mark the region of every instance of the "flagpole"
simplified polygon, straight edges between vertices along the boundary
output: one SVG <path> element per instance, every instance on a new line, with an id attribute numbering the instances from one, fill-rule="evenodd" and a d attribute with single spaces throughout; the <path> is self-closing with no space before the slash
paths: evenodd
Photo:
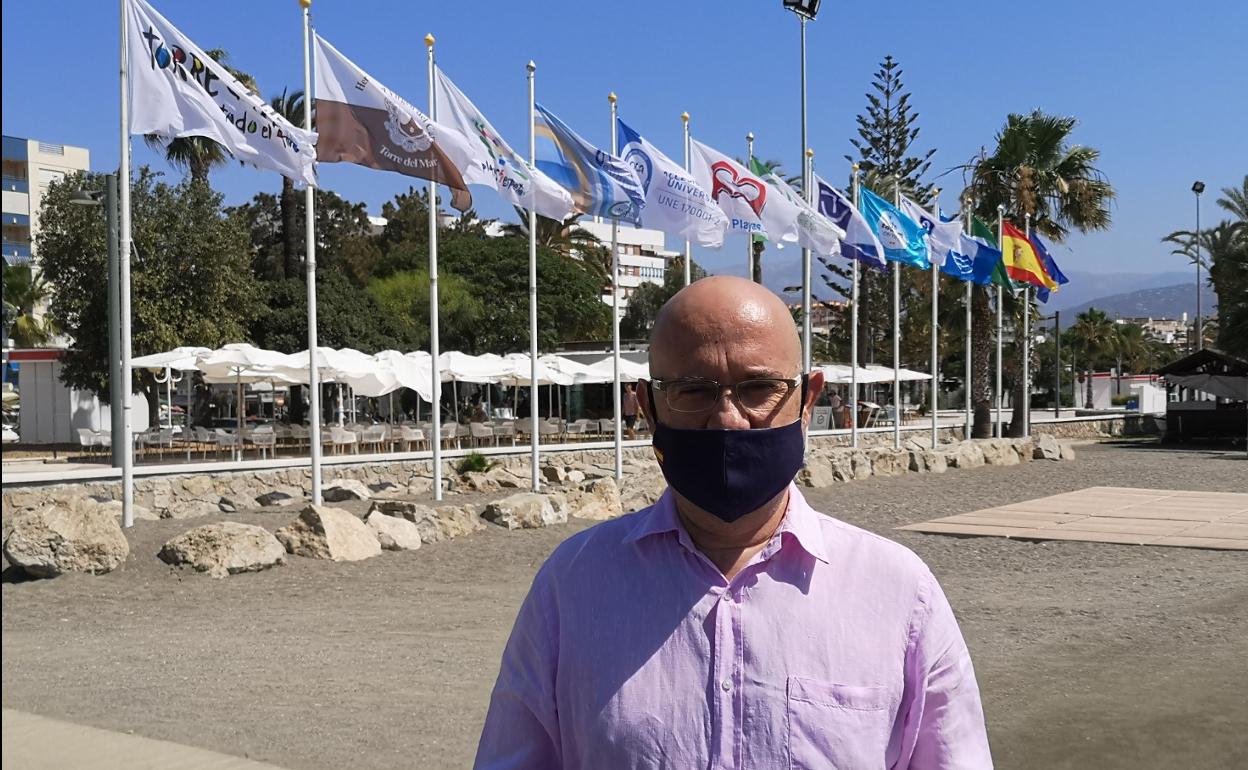
<path id="1" fill-rule="evenodd" d="M 534 197 L 528 213 L 529 249 L 529 321 L 531 366 L 530 427 L 531 449 L 531 485 L 534 492 L 540 490 L 539 457 L 539 431 L 537 371 L 538 346 L 537 341 L 537 239 L 536 189 L 533 190 Z M 535 150 L 535 64 L 531 59 L 527 64 L 529 99 L 529 161 L 531 169 L 536 169 Z"/>
<path id="2" fill-rule="evenodd" d="M 802 248 L 803 320 L 802 337 L 803 357 L 803 372 L 808 374 L 811 370 L 812 362 L 812 312 L 811 249 Z M 812 189 L 814 149 L 806 148 L 803 160 L 803 193 L 808 203 L 813 205 Z M 803 51 L 804 49 L 804 19 L 803 21 Z M 803 88 L 803 102 L 805 97 Z"/>
<path id="3" fill-rule="evenodd" d="M 1030 436 L 1030 311 L 1031 293 L 1030 284 L 1024 286 L 1023 303 L 1023 349 L 1022 372 L 1023 386 L 1022 390 L 1023 408 L 1023 437 Z M 1031 213 L 1026 213 L 1025 218 L 1025 235 L 1029 240 L 1031 235 Z"/>
<path id="4" fill-rule="evenodd" d="M 134 467 L 134 452 L 132 432 L 132 349 L 130 260 L 131 250 L 131 209 L 128 68 L 128 0 L 121 0 L 120 51 L 120 104 L 119 225 L 118 253 L 120 296 L 120 325 L 121 379 L 117 386 L 122 388 L 122 406 L 121 437 L 114 437 L 114 442 L 120 440 L 122 445 L 122 527 L 133 527 Z"/>
<path id="5" fill-rule="evenodd" d="M 747 268 L 746 279 L 752 281 L 754 278 L 754 248 L 753 250 L 754 236 L 748 229 L 746 234 L 747 250 Z M 755 138 L 753 132 L 747 132 L 747 154 L 745 166 L 747 171 L 751 171 L 751 167 L 753 155 L 753 143 Z"/>
<path id="6" fill-rule="evenodd" d="M 900 435 L 900 424 L 902 416 L 902 409 L 900 389 L 900 331 L 899 327 L 900 317 L 900 278 L 901 262 L 896 262 L 893 266 L 893 367 L 894 371 L 893 388 L 894 413 L 893 418 L 894 448 L 899 449 L 901 444 Z M 900 183 L 899 176 L 895 174 L 895 205 L 900 206 Z"/>
<path id="7" fill-rule="evenodd" d="M 612 310 L 613 332 L 613 363 L 614 379 L 612 393 L 614 412 L 614 421 L 615 477 L 617 481 L 622 480 L 622 426 L 620 380 L 620 353 L 619 284 L 618 217 L 612 217 L 611 240 L 612 266 Z M 617 95 L 612 91 L 608 96 L 611 120 L 611 154 L 618 157 L 617 112 Z"/>
<path id="8" fill-rule="evenodd" d="M 432 434 L 431 438 L 434 500 L 443 500 L 441 447 L 442 435 L 440 402 L 441 395 L 439 329 L 439 301 L 437 247 L 437 217 L 436 184 L 431 178 L 427 183 L 428 195 L 429 262 L 430 290 L 430 338 L 432 405 Z M 436 119 L 436 108 L 434 97 L 434 50 L 435 36 L 427 34 L 424 40 L 426 44 L 430 111 L 430 120 Z"/>
<path id="9" fill-rule="evenodd" d="M 973 281 L 967 281 L 965 287 L 965 334 L 964 341 L 965 355 L 964 378 L 964 407 L 965 415 L 964 438 L 969 440 L 972 436 L 973 423 L 971 387 L 972 373 L 972 327 L 973 323 L 972 306 L 974 285 Z M 967 210 L 974 211 L 974 207 L 968 197 L 963 206 L 964 231 L 969 235 L 972 233 L 971 220 L 967 214 Z"/>
<path id="10" fill-rule="evenodd" d="M 687 175 L 690 173 L 690 135 L 689 122 L 690 118 L 689 114 L 686 110 L 681 116 L 683 127 L 684 169 Z M 687 286 L 691 283 L 691 242 L 689 238 L 686 238 L 684 252 L 684 285 Z"/>
<path id="11" fill-rule="evenodd" d="M 851 428 L 851 446 L 856 448 L 858 444 L 858 409 L 859 391 L 858 387 L 859 335 L 859 260 L 851 258 L 852 268 L 851 321 L 851 391 L 850 406 Z M 854 208 L 856 212 L 859 204 L 859 163 L 852 163 L 852 195 Z"/>
<path id="12" fill-rule="evenodd" d="M 307 184 L 305 191 L 305 269 L 309 362 L 309 433 L 311 473 L 311 501 L 314 506 L 322 504 L 321 405 L 318 371 L 316 363 L 318 343 L 316 295 L 316 254 L 314 200 L 314 188 Z M 310 7 L 312 0 L 301 0 L 303 25 L 304 105 L 304 129 L 312 131 L 313 94 L 311 88 L 311 36 Z"/>
<path id="13" fill-rule="evenodd" d="M 932 294 L 931 309 L 931 353 L 930 370 L 932 379 L 929 390 L 929 400 L 931 415 L 931 444 L 934 450 L 938 445 L 938 399 L 939 371 L 938 314 L 939 270 L 936 261 L 930 251 L 930 238 L 929 240 L 929 258 L 931 269 L 931 290 Z M 934 192 L 935 197 L 934 210 L 936 219 L 940 220 L 939 193 L 939 187 Z M 933 227 L 938 223 L 934 222 Z"/>
<path id="14" fill-rule="evenodd" d="M 1003 355 L 1003 320 L 1004 286 L 997 285 L 996 290 L 997 307 L 996 312 L 996 418 L 994 432 L 997 438 L 1003 437 L 1002 415 L 1003 397 L 1002 359 Z M 1003 233 L 1003 223 L 1004 205 L 998 203 L 998 244 L 1004 248 Z"/>

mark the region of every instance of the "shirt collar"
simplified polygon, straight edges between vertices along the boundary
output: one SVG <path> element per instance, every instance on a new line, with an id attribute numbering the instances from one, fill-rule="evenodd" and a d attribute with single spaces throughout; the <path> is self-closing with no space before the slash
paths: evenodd
<path id="1" fill-rule="evenodd" d="M 777 535 L 790 534 L 799 546 L 810 555 L 825 563 L 829 563 L 819 519 L 821 515 L 809 506 L 794 483 L 789 485 L 789 503 Z M 682 524 L 677 513 L 674 494 L 669 486 L 663 493 L 658 501 L 647 511 L 642 514 L 634 527 L 624 539 L 624 543 L 633 543 L 650 536 L 675 531 L 681 544 L 691 551 L 696 548 Z"/>

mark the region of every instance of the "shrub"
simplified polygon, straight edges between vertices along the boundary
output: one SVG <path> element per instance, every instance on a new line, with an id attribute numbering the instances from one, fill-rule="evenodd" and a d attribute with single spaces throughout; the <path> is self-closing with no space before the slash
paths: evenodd
<path id="1" fill-rule="evenodd" d="M 456 467 L 458 473 L 462 475 L 471 472 L 484 472 L 489 470 L 495 463 L 491 461 L 483 455 L 474 451 L 465 456 Z"/>

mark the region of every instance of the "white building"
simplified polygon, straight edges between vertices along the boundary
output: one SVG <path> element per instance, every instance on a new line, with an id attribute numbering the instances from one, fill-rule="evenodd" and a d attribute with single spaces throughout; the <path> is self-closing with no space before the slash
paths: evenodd
<path id="1" fill-rule="evenodd" d="M 38 230 L 38 218 L 43 198 L 52 182 L 58 181 L 73 171 L 86 171 L 89 167 L 89 150 L 83 148 L 4 135 L 2 141 L 2 176 L 3 258 L 10 266 L 31 264 L 33 258 L 32 245 Z"/>
<path id="2" fill-rule="evenodd" d="M 643 283 L 663 284 L 669 260 L 682 256 L 680 252 L 666 250 L 664 233 L 656 230 L 637 228 L 630 225 L 620 225 L 618 229 L 619 259 L 620 273 L 618 279 L 621 291 L 619 311 L 622 319 L 630 296 Z M 577 222 L 579 226 L 607 246 L 611 243 L 611 223 L 587 219 Z M 604 291 L 602 301 L 609 305 L 613 302 L 609 291 Z"/>

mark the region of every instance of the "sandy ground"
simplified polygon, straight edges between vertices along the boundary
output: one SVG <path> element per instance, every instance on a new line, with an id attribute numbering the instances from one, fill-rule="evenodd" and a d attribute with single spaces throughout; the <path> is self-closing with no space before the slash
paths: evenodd
<path id="1" fill-rule="evenodd" d="M 492 528 L 472 536 L 351 565 L 300 559 L 265 573 L 216 580 L 173 570 L 154 558 L 161 543 L 199 521 L 140 522 L 132 534 L 132 555 L 123 570 L 101 577 L 78 576 L 3 585 L 3 705 L 51 717 L 199 746 L 295 768 L 462 768 L 470 765 L 503 642 L 536 568 L 557 543 L 589 523 L 510 533 Z M 1158 450 L 1138 444 L 1080 446 L 1078 461 L 868 480 L 809 493 L 817 509 L 897 539 L 917 551 L 939 576 L 959 616 L 976 664 L 997 765 L 1003 768 L 1227 768 L 1248 766 L 1248 558 L 1243 553 L 1069 542 L 1032 543 L 893 532 L 896 525 L 1098 485 L 1248 492 L 1248 463 L 1241 454 Z M 277 528 L 291 517 L 285 512 L 231 516 Z"/>

